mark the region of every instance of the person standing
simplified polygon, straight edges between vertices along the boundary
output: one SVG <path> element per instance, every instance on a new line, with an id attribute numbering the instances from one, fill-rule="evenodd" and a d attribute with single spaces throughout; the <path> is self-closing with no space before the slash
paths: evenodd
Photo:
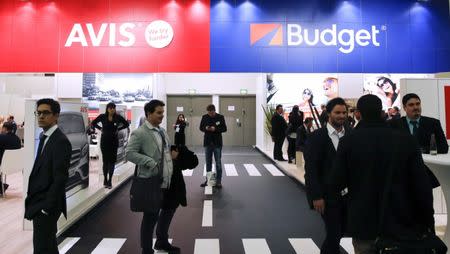
<path id="1" fill-rule="evenodd" d="M 288 126 L 285 119 L 284 120 L 283 111 L 284 113 L 283 106 L 280 104 L 276 106 L 276 111 L 272 117 L 271 122 L 272 127 L 272 131 L 271 135 L 274 142 L 273 157 L 276 160 L 283 161 L 287 161 L 283 157 L 282 147 L 286 136 L 286 130 Z"/>
<path id="2" fill-rule="evenodd" d="M 14 119 L 14 116 L 13 115 L 9 115 L 8 120 L 7 118 L 7 122 L 11 123 L 12 127 L 12 133 L 15 134 L 16 134 L 17 130 L 17 125 Z"/>
<path id="3" fill-rule="evenodd" d="M 309 137 L 312 132 L 313 118 L 311 117 L 307 117 L 302 125 L 297 129 L 296 134 L 297 132 L 296 143 L 296 150 L 302 152 L 304 152 L 305 145 L 308 137 Z"/>
<path id="4" fill-rule="evenodd" d="M 297 134 L 296 130 L 303 124 L 304 114 L 303 112 L 299 110 L 299 106 L 298 105 L 294 105 L 292 110 L 289 115 L 289 122 L 287 131 L 288 147 L 288 163 L 292 163 L 293 160 L 295 160 L 296 150 L 296 142 Z"/>
<path id="5" fill-rule="evenodd" d="M 347 106 L 345 102 L 342 98 L 338 97 L 329 101 L 326 106 L 326 110 L 328 114 L 328 123 L 323 127 L 313 132 L 308 138 L 306 143 L 304 155 L 305 163 L 305 182 L 308 202 L 311 208 L 320 213 L 325 224 L 326 234 L 326 238 L 321 247 L 321 254 L 336 254 L 340 253 L 340 240 L 343 234 L 343 219 L 345 214 L 344 197 L 340 196 L 336 200 L 332 200 L 327 196 L 325 183 L 330 174 L 334 162 L 339 141 L 350 130 L 344 128 L 344 124 L 347 118 Z"/>
<path id="6" fill-rule="evenodd" d="M 161 187 L 163 196 L 162 201 L 162 205 L 170 202 L 168 193 L 172 185 L 171 181 L 174 169 L 172 160 L 177 158 L 178 154 L 178 150 L 171 150 L 170 145 L 169 138 L 165 129 L 160 126 L 164 117 L 164 102 L 157 100 L 152 100 L 144 105 L 146 120 L 140 127 L 132 132 L 130 138 L 126 151 L 126 159 L 137 165 L 137 177 L 146 178 L 157 176 L 159 171 L 162 171 L 162 176 Z M 152 246 L 153 233 L 155 225 L 157 223 L 156 234 L 157 238 L 154 248 L 157 250 L 163 250 L 170 253 L 177 253 L 181 250 L 168 242 L 168 231 L 177 206 L 163 205 L 162 209 L 154 213 L 150 212 L 144 212 L 140 232 L 140 242 L 142 250 L 142 254 L 150 254 L 154 253 Z"/>
<path id="7" fill-rule="evenodd" d="M 107 104 L 105 113 L 98 116 L 92 121 L 91 126 L 98 129 L 102 131 L 100 142 L 100 146 L 102 154 L 103 164 L 104 187 L 111 189 L 112 187 L 112 177 L 114 172 L 115 166 L 117 159 L 117 152 L 119 144 L 118 132 L 129 127 L 129 123 L 120 115 L 116 113 L 116 105 L 111 102 Z M 101 123 L 101 126 L 98 124 Z"/>
<path id="8" fill-rule="evenodd" d="M 34 254 L 57 254 L 58 252 L 56 237 L 57 229 L 57 221 L 62 212 L 66 218 L 66 193 L 65 188 L 68 178 L 68 172 L 70 165 L 72 150 L 71 144 L 68 139 L 58 127 L 57 123 L 60 112 L 60 106 L 58 102 L 52 99 L 41 99 L 37 101 L 37 107 L 35 114 L 37 117 L 39 127 L 43 129 L 43 133 L 40 137 L 39 145 L 31 173 L 29 177 L 27 196 L 25 202 L 25 218 L 33 221 L 33 242 Z"/>
<path id="9" fill-rule="evenodd" d="M 227 131 L 226 123 L 223 115 L 216 113 L 215 105 L 211 104 L 206 107 L 207 114 L 203 115 L 201 121 L 199 129 L 204 133 L 204 140 L 203 145 L 205 149 L 206 171 L 211 173 L 212 169 L 212 160 L 213 154 L 215 162 L 217 175 L 216 176 L 216 188 L 222 188 L 222 170 L 221 159 L 223 142 L 222 139 L 222 133 Z M 201 184 L 201 188 L 207 186 L 207 178 L 206 181 Z"/>
<path id="10" fill-rule="evenodd" d="M 13 127 L 11 123 L 7 122 L 6 121 L 1 128 L 0 137 L 0 165 L 2 164 L 2 160 L 5 150 L 13 150 L 20 149 L 21 147 L 21 142 L 20 138 L 16 135 L 12 133 L 13 129 Z M 0 194 L 3 195 L 5 190 L 10 186 L 7 184 L 2 182 L 2 174 L 0 174 Z"/>
<path id="11" fill-rule="evenodd" d="M 377 96 L 369 94 L 361 97 L 357 102 L 357 106 L 361 114 L 361 120 L 356 129 L 344 137 L 340 142 L 335 161 L 327 182 L 330 192 L 329 196 L 337 197 L 344 188 L 348 189 L 349 198 L 347 202 L 348 211 L 346 219 L 346 233 L 352 238 L 356 254 L 376 254 L 372 248 L 376 238 L 381 233 L 386 236 L 398 236 L 406 239 L 422 235 L 428 232 L 434 232 L 434 217 L 432 189 L 430 183 L 427 179 L 427 175 L 421 155 L 416 147 L 415 140 L 407 133 L 396 130 L 390 129 L 381 117 L 382 109 L 382 102 Z M 382 223 L 380 221 L 380 214 L 382 208 L 384 214 Z M 389 188 L 388 195 L 385 197 L 385 188 Z M 379 232 L 380 224 L 383 232 Z M 387 181 L 388 175 L 392 179 Z"/>
<path id="12" fill-rule="evenodd" d="M 174 127 L 175 133 L 174 139 L 175 143 L 175 145 L 185 145 L 185 131 L 186 125 L 185 118 L 184 114 L 179 114 L 177 118 L 176 122 L 173 127 Z"/>

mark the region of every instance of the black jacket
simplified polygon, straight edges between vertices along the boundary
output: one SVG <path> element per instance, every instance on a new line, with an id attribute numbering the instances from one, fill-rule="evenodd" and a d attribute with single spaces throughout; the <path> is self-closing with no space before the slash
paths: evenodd
<path id="1" fill-rule="evenodd" d="M 271 123 L 272 127 L 272 131 L 271 136 L 278 138 L 284 138 L 286 135 L 286 130 L 288 126 L 286 121 L 280 114 L 276 113 L 272 116 Z"/>
<path id="2" fill-rule="evenodd" d="M 220 114 L 216 113 L 214 117 L 212 117 L 207 114 L 203 115 L 201 121 L 199 130 L 200 129 L 203 133 L 204 131 L 204 140 L 203 145 L 206 146 L 211 146 L 209 145 L 218 146 L 222 146 L 223 144 L 222 137 L 222 133 L 227 131 L 227 127 L 225 121 L 224 116 Z M 206 126 L 214 126 L 216 131 L 212 132 L 206 130 Z"/>
<path id="3" fill-rule="evenodd" d="M 421 154 L 417 148 L 415 140 L 409 135 L 392 129 L 383 123 L 366 123 L 361 121 L 357 128 L 341 140 L 337 152 L 335 164 L 330 173 L 327 181 L 330 192 L 328 196 L 337 196 L 342 188 L 348 187 L 347 220 L 347 232 L 349 236 L 364 240 L 371 240 L 377 237 L 381 203 L 388 170 L 393 170 L 389 199 L 387 203 L 386 216 L 383 225 L 383 233 L 390 235 L 408 237 L 427 228 L 434 228 L 432 188 L 428 180 Z"/>
<path id="4" fill-rule="evenodd" d="M 297 129 L 296 134 L 297 134 L 296 141 L 296 150 L 299 151 L 304 152 L 304 150 L 307 139 L 311 133 L 305 126 L 306 125 L 302 125 Z"/>
<path id="5" fill-rule="evenodd" d="M 302 111 L 299 111 L 297 115 L 292 112 L 289 115 L 289 130 L 287 131 L 287 135 L 288 134 L 295 132 L 302 124 L 303 126 L 304 114 Z"/>
<path id="6" fill-rule="evenodd" d="M 68 172 L 70 165 L 72 150 L 71 143 L 58 127 L 48 139 L 46 144 L 41 154 L 35 162 L 31 173 L 29 177 L 28 190 L 25 202 L 25 218 L 31 220 L 43 209 L 49 213 L 54 214 L 61 212 L 67 217 L 66 212 L 66 193 L 65 188 L 68 178 Z"/>
<path id="7" fill-rule="evenodd" d="M 20 149 L 21 147 L 21 141 L 19 137 L 12 133 L 8 133 L 4 134 L 0 134 L 0 166 L 2 161 L 3 155 L 5 150 L 11 150 Z"/>
<path id="8" fill-rule="evenodd" d="M 444 154 L 448 153 L 449 146 L 448 145 L 447 140 L 443 131 L 440 121 L 434 118 L 427 117 L 421 116 L 419 121 L 418 130 L 417 140 L 420 146 L 425 152 L 429 153 L 430 139 L 432 134 L 435 134 L 436 141 L 437 147 L 437 153 Z M 401 130 L 407 134 L 411 134 L 406 118 L 407 117 L 402 117 L 396 120 L 390 121 L 391 127 Z"/>
<path id="9" fill-rule="evenodd" d="M 171 184 L 168 191 L 164 192 L 164 201 L 162 205 L 162 209 L 176 209 L 179 205 L 183 206 L 187 206 L 186 192 L 186 188 L 182 172 L 182 170 L 195 168 L 198 164 L 198 158 L 195 153 L 191 151 L 185 146 L 177 146 L 179 154 L 177 159 L 173 160 L 173 172 L 171 180 Z"/>
<path id="10" fill-rule="evenodd" d="M 313 208 L 313 200 L 327 199 L 325 181 L 329 177 L 336 155 L 336 150 L 328 133 L 328 129 L 324 127 L 315 131 L 308 137 L 304 151 L 305 167 L 305 182 L 308 202 L 311 208 Z M 349 133 L 350 129 L 345 129 L 345 136 Z"/>

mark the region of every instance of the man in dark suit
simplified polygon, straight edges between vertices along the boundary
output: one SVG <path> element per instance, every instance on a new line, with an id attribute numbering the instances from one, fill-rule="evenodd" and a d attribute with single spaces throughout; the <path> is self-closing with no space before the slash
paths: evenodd
<path id="1" fill-rule="evenodd" d="M 413 93 L 410 93 L 403 96 L 402 101 L 403 106 L 406 113 L 406 117 L 402 117 L 399 119 L 390 122 L 391 127 L 398 129 L 415 137 L 418 144 L 423 153 L 429 153 L 430 149 L 430 143 L 431 135 L 434 134 L 437 146 L 437 153 L 444 154 L 448 153 L 448 144 L 439 120 L 434 118 L 422 116 L 421 113 L 421 101 L 418 95 Z M 428 168 L 428 173 L 430 177 L 433 188 L 439 186 L 439 182 L 432 172 Z"/>
<path id="2" fill-rule="evenodd" d="M 299 151 L 304 152 L 304 148 L 308 137 L 311 133 L 311 130 L 313 122 L 313 118 L 311 117 L 307 117 L 304 121 L 304 123 L 298 128 L 297 129 L 296 134 L 297 132 L 296 145 L 296 150 Z"/>
<path id="3" fill-rule="evenodd" d="M 282 161 L 286 161 L 287 160 L 283 158 L 283 154 L 282 149 L 284 141 L 286 137 L 286 130 L 288 127 L 286 120 L 284 119 L 283 112 L 284 112 L 283 108 L 284 107 L 280 104 L 276 106 L 276 111 L 272 117 L 271 121 L 272 131 L 271 135 L 274 142 L 273 157 L 276 160 Z"/>
<path id="4" fill-rule="evenodd" d="M 10 122 L 5 122 L 2 127 L 2 129 L 0 135 L 0 165 L 2 164 L 2 160 L 5 150 L 11 150 L 20 149 L 21 147 L 21 142 L 18 136 L 16 136 L 13 132 L 13 126 Z M 7 191 L 5 190 L 10 186 L 7 184 L 2 182 L 2 178 L 0 178 L 0 187 L 3 183 L 3 188 L 4 189 L 0 188 L 0 194 L 3 194 L 3 190 Z"/>
<path id="5" fill-rule="evenodd" d="M 207 114 L 203 115 L 201 121 L 199 129 L 204 133 L 204 140 L 203 144 L 205 149 L 206 171 L 211 173 L 212 169 L 212 158 L 214 154 L 214 156 L 216 167 L 216 188 L 222 188 L 222 182 L 221 184 L 222 174 L 222 166 L 221 159 L 223 142 L 222 139 L 222 133 L 227 131 L 227 128 L 224 117 L 223 115 L 216 113 L 215 105 L 211 104 L 207 106 Z M 201 187 L 205 187 L 207 184 L 207 180 L 201 184 Z"/>
<path id="6" fill-rule="evenodd" d="M 12 132 L 14 134 L 16 134 L 17 129 L 17 125 L 14 119 L 14 116 L 12 115 L 10 115 L 7 120 L 7 122 L 11 123 L 13 129 Z"/>
<path id="7" fill-rule="evenodd" d="M 347 202 L 346 233 L 353 238 L 355 253 L 375 254 L 371 248 L 378 234 L 380 213 L 381 207 L 386 207 L 382 225 L 383 234 L 391 236 L 401 236 L 407 238 L 424 232 L 429 229 L 434 230 L 433 206 L 432 189 L 426 173 L 421 155 L 416 147 L 415 140 L 409 135 L 388 127 L 381 117 L 382 109 L 382 102 L 377 96 L 368 94 L 361 97 L 358 101 L 357 106 L 361 113 L 362 119 L 357 128 L 341 140 L 337 152 L 335 164 L 331 171 L 327 180 L 330 197 L 338 197 L 342 189 L 347 188 L 349 198 Z M 386 205 L 382 206 L 383 193 L 386 185 L 390 188 Z M 392 175 L 390 184 L 386 184 L 388 175 Z"/>
<path id="8" fill-rule="evenodd" d="M 321 214 L 325 224 L 326 232 L 326 238 L 321 247 L 321 254 L 336 254 L 340 253 L 340 240 L 343 234 L 343 228 L 342 228 L 344 213 L 343 196 L 336 200 L 331 200 L 326 194 L 326 190 L 325 181 L 329 175 L 330 171 L 335 159 L 339 139 L 345 135 L 350 130 L 343 127 L 347 118 L 347 106 L 345 102 L 342 98 L 337 97 L 329 101 L 325 108 L 328 115 L 328 122 L 324 127 L 313 132 L 308 138 L 306 143 L 304 155 L 305 163 L 305 182 L 308 202 L 311 208 L 315 210 Z"/>
<path id="9" fill-rule="evenodd" d="M 33 221 L 33 240 L 34 254 L 58 254 L 56 238 L 57 228 L 57 221 L 62 212 L 66 218 L 66 203 L 65 188 L 68 177 L 68 173 L 72 150 L 71 143 L 58 127 L 57 123 L 60 111 L 60 104 L 52 99 L 41 99 L 37 101 L 37 107 L 35 114 L 37 117 L 39 127 L 43 128 L 43 133 L 40 138 L 39 145 L 36 155 L 35 161 L 29 179 L 27 196 L 25 202 L 25 218 Z"/>

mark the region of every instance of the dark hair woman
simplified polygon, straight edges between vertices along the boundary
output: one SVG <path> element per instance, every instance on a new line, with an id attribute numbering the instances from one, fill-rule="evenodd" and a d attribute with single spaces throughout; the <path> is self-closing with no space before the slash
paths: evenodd
<path id="1" fill-rule="evenodd" d="M 175 145 L 185 145 L 185 129 L 186 125 L 185 118 L 184 114 L 179 114 L 177 118 L 176 122 L 173 126 L 173 127 L 175 131 L 175 138 L 174 136 Z"/>
<path id="2" fill-rule="evenodd" d="M 117 152 L 119 144 L 118 133 L 120 130 L 125 129 L 129 127 L 129 123 L 120 115 L 116 113 L 116 105 L 111 102 L 107 104 L 105 113 L 99 115 L 96 119 L 92 121 L 91 126 L 98 129 L 102 132 L 101 136 L 100 145 L 103 161 L 104 187 L 107 188 L 112 188 L 112 183 L 111 181 L 117 159 Z M 98 124 L 101 123 L 101 126 Z"/>
<path id="3" fill-rule="evenodd" d="M 296 140 L 297 136 L 296 132 L 299 127 L 303 124 L 304 114 L 303 112 L 299 110 L 299 106 L 298 105 L 294 105 L 289 115 L 289 123 L 287 131 L 288 147 L 288 163 L 292 163 L 293 160 L 295 160 L 296 154 Z"/>

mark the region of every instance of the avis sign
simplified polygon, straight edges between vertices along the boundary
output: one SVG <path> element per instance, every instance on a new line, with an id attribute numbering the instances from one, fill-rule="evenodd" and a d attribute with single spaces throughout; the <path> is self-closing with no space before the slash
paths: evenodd
<path id="1" fill-rule="evenodd" d="M 84 47 L 99 47 L 106 39 L 108 47 L 132 47 L 135 45 L 136 39 L 135 29 L 137 24 L 129 22 L 120 24 L 114 23 L 102 23 L 98 31 L 95 31 L 93 24 L 89 23 L 83 25 L 79 23 L 74 24 L 66 40 L 65 47 L 69 47 L 78 44 Z M 157 48 L 163 48 L 169 45 L 173 39 L 174 35 L 173 29 L 171 25 L 165 21 L 161 20 L 156 20 L 147 25 L 144 36 L 147 43 L 150 47 Z M 106 30 L 109 30 L 109 38 L 105 38 Z M 116 35 L 118 31 L 119 36 Z"/>

